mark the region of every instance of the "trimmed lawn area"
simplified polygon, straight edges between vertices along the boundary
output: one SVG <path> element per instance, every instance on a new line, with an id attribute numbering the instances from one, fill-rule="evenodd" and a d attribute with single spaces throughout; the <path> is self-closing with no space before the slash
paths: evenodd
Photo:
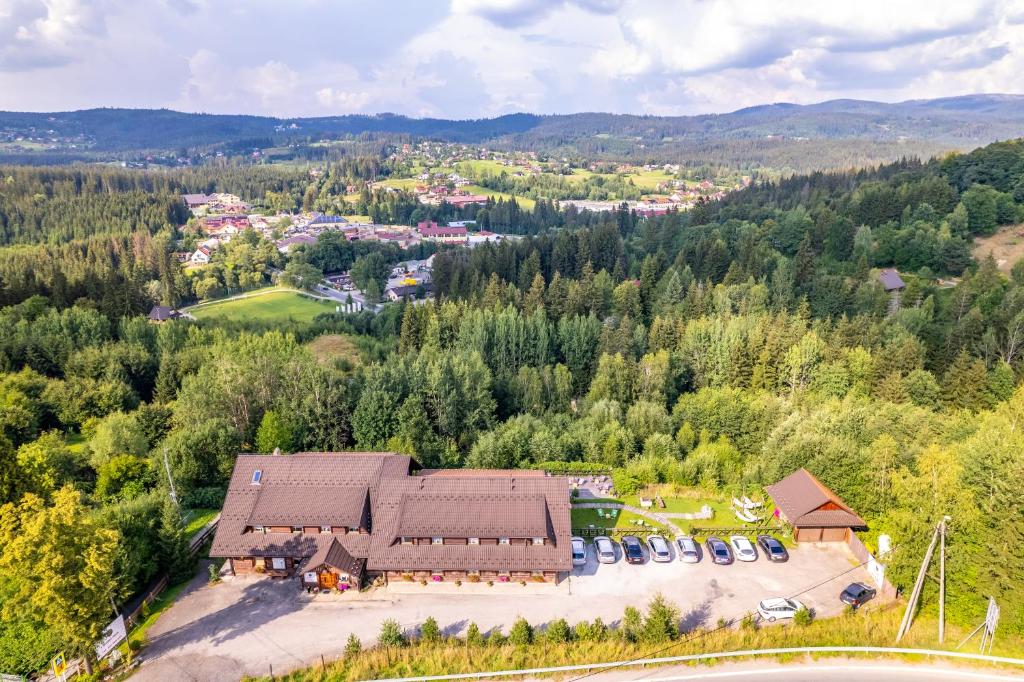
<path id="1" fill-rule="evenodd" d="M 202 305 L 188 311 L 198 319 L 219 319 L 233 321 L 245 321 L 250 320 L 273 321 L 293 320 L 301 322 L 311 322 L 318 314 L 335 312 L 335 304 L 331 302 L 315 300 L 297 293 L 288 291 L 270 291 L 249 297 Z"/>
<path id="2" fill-rule="evenodd" d="M 665 527 L 655 522 L 625 510 L 613 510 L 609 508 L 602 510 L 590 508 L 573 508 L 571 512 L 572 528 L 587 528 L 592 525 L 596 527 L 614 528 L 624 534 L 631 530 L 646 529 L 655 529 L 665 531 Z M 609 512 L 616 512 L 615 518 L 609 518 Z M 639 526 L 636 521 L 644 521 L 644 526 Z M 603 512 L 604 516 L 600 515 L 599 511 Z"/>
<path id="3" fill-rule="evenodd" d="M 184 519 L 185 521 L 185 532 L 187 537 L 191 539 L 194 535 L 206 525 L 219 513 L 220 509 L 192 509 L 186 511 Z"/>

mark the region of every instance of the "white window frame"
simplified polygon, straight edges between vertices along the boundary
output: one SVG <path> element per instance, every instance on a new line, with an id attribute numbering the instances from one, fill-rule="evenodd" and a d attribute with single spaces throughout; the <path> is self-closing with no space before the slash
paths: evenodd
<path id="1" fill-rule="evenodd" d="M 431 544 L 434 545 L 442 545 L 443 543 L 443 537 L 432 537 L 431 540 Z"/>
<path id="2" fill-rule="evenodd" d="M 292 525 L 291 528 L 291 532 L 294 533 L 301 533 L 303 532 L 303 528 L 302 526 L 298 526 Z"/>
<path id="3" fill-rule="evenodd" d="M 287 570 L 286 559 L 282 557 L 271 557 L 271 570 Z"/>
<path id="4" fill-rule="evenodd" d="M 257 525 L 252 527 L 252 532 L 257 533 L 264 533 L 266 532 L 264 526 L 260 525 Z"/>
<path id="5" fill-rule="evenodd" d="M 414 544 L 412 538 L 406 536 L 402 536 L 400 539 L 400 544 L 405 545 L 410 545 Z"/>
<path id="6" fill-rule="evenodd" d="M 321 525 L 320 528 L 320 533 L 325 534 L 331 533 L 332 531 L 332 527 L 328 525 L 327 526 Z"/>
<path id="7" fill-rule="evenodd" d="M 480 538 L 478 537 L 471 537 L 467 538 L 467 544 L 470 545 L 479 545 L 480 543 Z"/>
<path id="8" fill-rule="evenodd" d="M 544 545 L 545 543 L 545 538 L 541 537 L 535 537 L 531 539 L 534 546 L 540 545 Z"/>
<path id="9" fill-rule="evenodd" d="M 510 545 L 510 538 L 508 537 L 499 537 L 498 540 L 498 544 L 501 545 Z"/>

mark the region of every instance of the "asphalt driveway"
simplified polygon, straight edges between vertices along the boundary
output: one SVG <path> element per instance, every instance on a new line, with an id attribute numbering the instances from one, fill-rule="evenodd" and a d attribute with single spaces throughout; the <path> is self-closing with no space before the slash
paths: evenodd
<path id="1" fill-rule="evenodd" d="M 588 565 L 575 569 L 570 579 L 557 586 L 505 584 L 488 588 L 484 585 L 409 584 L 344 596 L 327 595 L 310 600 L 299 591 L 297 581 L 250 577 L 232 579 L 215 586 L 199 585 L 185 593 L 150 629 L 150 642 L 134 680 L 168 682 L 176 680 L 228 680 L 280 672 L 339 656 L 349 635 L 353 632 L 368 644 L 374 641 L 384 620 L 393 618 L 412 631 L 428 617 L 435 617 L 446 634 L 460 634 L 473 621 L 485 632 L 498 626 L 507 631 L 518 615 L 538 626 L 564 616 L 570 623 L 600 617 L 607 623 L 617 623 L 627 605 L 642 607 L 658 591 L 680 606 L 683 630 L 715 623 L 720 617 L 735 618 L 754 608 L 760 599 L 775 596 L 796 596 L 823 617 L 841 611 L 837 595 L 851 581 L 869 579 L 844 545 L 803 546 L 791 552 L 789 563 L 773 564 L 761 559 L 754 563 L 713 566 L 706 558 L 695 566 L 681 563 L 630 565 L 621 560 L 612 565 L 598 565 L 590 549 Z"/>

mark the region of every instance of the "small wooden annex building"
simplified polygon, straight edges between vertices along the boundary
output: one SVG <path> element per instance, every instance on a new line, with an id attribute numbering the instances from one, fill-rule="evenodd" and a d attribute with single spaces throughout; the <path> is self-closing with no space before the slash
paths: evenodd
<path id="1" fill-rule="evenodd" d="M 793 526 L 793 537 L 798 542 L 848 542 L 853 531 L 866 529 L 866 523 L 831 490 L 805 469 L 801 468 L 775 484 L 767 487 L 766 491 L 772 498 L 782 519 Z"/>

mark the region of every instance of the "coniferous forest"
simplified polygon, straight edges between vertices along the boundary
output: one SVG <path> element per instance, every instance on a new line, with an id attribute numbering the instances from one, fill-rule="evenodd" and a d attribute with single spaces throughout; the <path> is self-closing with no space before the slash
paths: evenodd
<path id="1" fill-rule="evenodd" d="M 476 208 L 420 205 L 410 193 L 366 190 L 346 200 L 340 187 L 386 171 L 377 157 L 331 165 L 318 175 L 286 166 L 235 166 L 147 172 L 89 166 L 0 168 L 0 574 L 0 670 L 39 670 L 62 643 L 69 653 L 86 653 L 110 619 L 109 597 L 123 605 L 160 574 L 189 578 L 184 525 L 168 500 L 164 456 L 185 507 L 219 508 L 238 451 L 387 449 L 410 453 L 425 467 L 530 467 L 549 462 L 587 462 L 610 469 L 620 495 L 660 482 L 730 493 L 773 482 L 805 466 L 866 518 L 869 544 L 884 532 L 894 539 L 889 578 L 908 591 L 936 520 L 948 514 L 947 618 L 970 627 L 984 618 L 985 594 L 1000 600 L 1003 631 L 1024 636 L 1024 388 L 1024 261 L 1009 267 L 973 249 L 973 240 L 1024 221 L 1024 140 L 927 161 L 914 159 L 857 171 L 797 175 L 745 189 L 685 211 L 645 219 L 627 210 L 594 214 L 539 200 L 531 211 L 505 199 Z M 344 207 L 385 223 L 465 219 L 521 238 L 467 249 L 440 247 L 434 259 L 434 302 L 385 305 L 380 313 L 323 314 L 311 322 L 177 320 L 154 326 L 145 319 L 151 305 L 177 305 L 270 283 L 273 271 L 298 262 L 324 272 L 373 270 L 434 251 L 352 243 L 328 234 L 285 255 L 252 232 L 234 240 L 203 273 L 187 272 L 173 254 L 196 239 L 181 193 L 231 191 L 269 210 L 321 210 Z M 348 339 L 347 353 L 326 357 L 313 349 L 324 335 Z M 897 268 L 907 287 L 887 293 L 878 277 L 880 268 Z M 923 608 L 934 608 L 934 586 L 927 586 Z"/>

